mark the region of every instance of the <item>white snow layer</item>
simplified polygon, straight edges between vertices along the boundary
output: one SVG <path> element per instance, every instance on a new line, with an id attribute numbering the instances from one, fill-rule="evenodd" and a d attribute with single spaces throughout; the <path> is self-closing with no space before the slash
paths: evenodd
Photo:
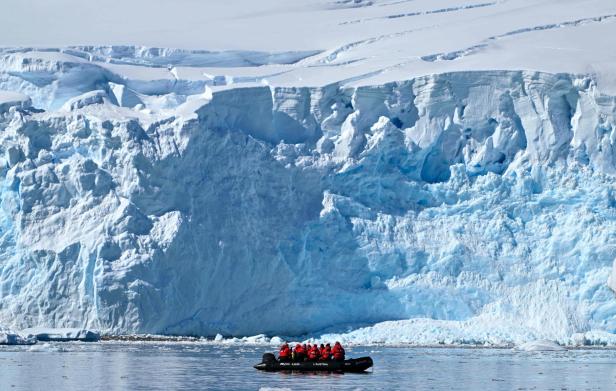
<path id="1" fill-rule="evenodd" d="M 290 14 L 323 17 L 335 39 L 320 40 L 327 29 L 310 28 L 321 48 L 297 38 L 296 46 L 259 47 L 247 40 L 248 50 L 235 52 L 156 49 L 133 46 L 83 46 L 60 49 L 0 49 L 0 90 L 18 92 L 20 98 L 1 98 L 8 108 L 0 110 L 1 188 L 0 231 L 0 323 L 16 329 L 35 327 L 98 329 L 108 333 L 152 333 L 207 335 L 297 335 L 331 331 L 332 338 L 361 343 L 518 343 L 540 339 L 612 343 L 616 325 L 615 278 L 608 284 L 616 251 L 616 152 L 616 98 L 609 82 L 615 53 L 597 48 L 614 40 L 616 4 L 591 0 L 582 8 L 553 1 L 513 1 L 455 5 L 452 1 L 374 2 L 320 2 L 316 9 L 284 9 L 280 21 Z M 261 18 L 253 15 L 246 18 L 248 27 Z"/>

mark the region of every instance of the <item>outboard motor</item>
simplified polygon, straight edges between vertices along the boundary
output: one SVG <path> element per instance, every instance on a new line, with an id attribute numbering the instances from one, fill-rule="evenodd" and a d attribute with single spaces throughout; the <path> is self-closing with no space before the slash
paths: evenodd
<path id="1" fill-rule="evenodd" d="M 277 361 L 275 355 L 272 353 L 264 353 L 262 357 L 262 363 L 267 363 L 265 364 L 272 363 L 273 363 Z"/>

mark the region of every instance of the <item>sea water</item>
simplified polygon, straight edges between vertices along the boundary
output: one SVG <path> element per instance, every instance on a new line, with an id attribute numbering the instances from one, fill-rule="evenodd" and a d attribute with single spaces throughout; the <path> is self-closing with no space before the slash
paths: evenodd
<path id="1" fill-rule="evenodd" d="M 378 347 L 354 347 L 346 349 L 349 357 L 372 356 L 375 367 L 365 374 L 293 373 L 268 373 L 255 370 L 252 366 L 259 362 L 262 354 L 273 349 L 263 346 L 228 346 L 197 343 L 157 342 L 102 342 L 98 343 L 58 343 L 40 344 L 28 347 L 0 346 L 0 390 L 269 390 L 289 389 L 294 390 L 477 390 L 616 390 L 616 351 L 604 349 L 559 351 L 555 352 L 524 352 L 507 349 Z"/>

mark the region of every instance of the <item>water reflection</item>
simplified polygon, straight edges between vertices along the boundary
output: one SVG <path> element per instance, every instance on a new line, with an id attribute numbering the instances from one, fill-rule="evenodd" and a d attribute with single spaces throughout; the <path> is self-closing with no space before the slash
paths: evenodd
<path id="1" fill-rule="evenodd" d="M 334 389 L 385 390 L 548 390 L 616 390 L 616 350 L 581 350 L 547 353 L 531 353 L 492 349 L 359 348 L 348 349 L 348 356 L 372 356 L 375 362 L 373 370 L 365 374 L 315 373 L 267 373 L 254 370 L 251 366 L 260 361 L 264 348 L 247 346 L 231 347 L 204 345 L 193 343 L 116 343 L 76 344 L 51 344 L 35 347 L 0 347 L 0 390 L 60 390 L 64 389 L 113 390 L 257 390 L 263 388 L 290 388 L 295 390 Z"/>

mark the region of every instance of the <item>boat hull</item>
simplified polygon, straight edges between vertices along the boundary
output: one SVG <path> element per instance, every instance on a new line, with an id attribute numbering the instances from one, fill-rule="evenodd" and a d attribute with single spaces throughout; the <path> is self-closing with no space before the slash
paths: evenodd
<path id="1" fill-rule="evenodd" d="M 289 371 L 312 372 L 320 371 L 333 372 L 364 372 L 374 364 L 370 357 L 360 357 L 362 358 L 352 359 L 341 361 L 315 361 L 293 362 L 281 362 L 277 361 L 263 362 L 254 366 L 255 369 L 266 371 Z"/>

